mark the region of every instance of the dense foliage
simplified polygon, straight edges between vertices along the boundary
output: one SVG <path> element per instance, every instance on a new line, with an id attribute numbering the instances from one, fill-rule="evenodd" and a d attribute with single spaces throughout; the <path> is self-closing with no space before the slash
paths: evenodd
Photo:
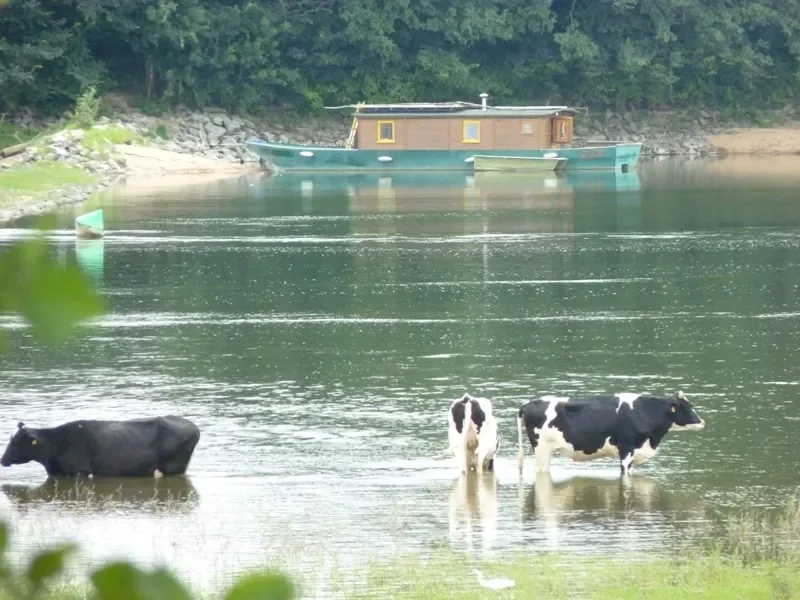
<path id="1" fill-rule="evenodd" d="M 327 104 L 360 101 L 470 99 L 487 90 L 495 101 L 559 102 L 596 107 L 729 106 L 783 105 L 797 97 L 800 81 L 800 0 L 458 0 L 102 0 L 0 0 L 0 112 L 19 106 L 53 107 L 72 102 L 85 87 L 96 83 L 101 90 L 120 89 L 159 103 L 211 104 L 252 112 L 278 103 L 308 110 Z"/>

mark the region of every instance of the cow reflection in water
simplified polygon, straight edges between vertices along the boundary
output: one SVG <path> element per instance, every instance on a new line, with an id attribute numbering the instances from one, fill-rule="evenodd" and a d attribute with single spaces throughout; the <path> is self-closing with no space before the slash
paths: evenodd
<path id="1" fill-rule="evenodd" d="M 591 534 L 591 529 L 585 528 L 587 524 L 596 525 L 597 535 L 609 543 L 609 529 L 619 544 L 631 544 L 644 542 L 642 534 L 650 540 L 655 531 L 663 531 L 679 527 L 678 523 L 687 520 L 705 519 L 704 503 L 698 498 L 679 497 L 660 489 L 651 478 L 640 475 L 632 475 L 626 478 L 593 476 L 576 476 L 555 483 L 549 472 L 536 473 L 535 483 L 525 499 L 522 514 L 523 519 L 536 521 L 543 528 L 544 538 L 554 548 L 565 542 L 570 526 L 579 525 L 581 535 Z M 523 493 L 524 484 L 520 482 L 520 497 Z"/>
<path id="2" fill-rule="evenodd" d="M 449 530 L 451 546 L 460 549 L 475 550 L 474 539 L 477 529 L 480 533 L 480 549 L 487 552 L 493 548 L 497 536 L 498 518 L 498 484 L 494 472 L 488 471 L 481 473 L 472 471 L 460 476 L 452 486 L 449 501 Z"/>
<path id="3" fill-rule="evenodd" d="M 155 479 L 150 477 L 98 478 L 49 478 L 45 483 L 38 486 L 30 486 L 18 484 L 3 484 L 2 490 L 15 506 L 23 511 L 44 504 L 49 504 L 78 509 L 100 512 L 107 510 L 156 511 L 172 511 L 181 512 L 190 510 L 196 506 L 198 499 L 198 494 L 190 479 L 184 475 L 170 478 Z"/>

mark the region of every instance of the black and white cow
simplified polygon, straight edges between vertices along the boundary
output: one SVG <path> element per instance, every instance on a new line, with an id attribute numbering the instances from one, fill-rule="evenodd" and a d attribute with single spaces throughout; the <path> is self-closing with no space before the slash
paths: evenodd
<path id="1" fill-rule="evenodd" d="M 34 461 L 40 463 L 50 477 L 99 476 L 150 476 L 158 478 L 164 475 L 181 475 L 185 473 L 200 436 L 199 428 L 186 418 L 171 416 L 132 419 L 122 421 L 100 420 L 78 420 L 50 428 L 32 429 L 20 422 L 0 461 L 3 467 Z"/>
<path id="2" fill-rule="evenodd" d="M 638 466 L 655 455 L 663 438 L 673 426 L 679 429 L 702 429 L 705 425 L 683 393 L 679 391 L 673 396 L 667 397 L 627 393 L 580 398 L 545 396 L 522 405 L 518 412 L 519 471 L 522 472 L 524 457 L 522 431 L 524 426 L 534 451 L 536 472 L 549 472 L 552 453 L 561 453 L 570 456 L 575 462 L 607 457 L 619 458 L 622 474 L 628 474 L 634 465 Z"/>
<path id="3" fill-rule="evenodd" d="M 499 449 L 500 439 L 496 420 L 492 412 L 492 404 L 490 400 L 485 398 L 473 398 L 467 394 L 452 403 L 448 412 L 449 427 L 448 432 L 449 451 L 453 452 L 462 473 L 467 473 L 472 467 L 478 472 L 485 470 L 492 471 L 494 467 L 494 458 Z"/>

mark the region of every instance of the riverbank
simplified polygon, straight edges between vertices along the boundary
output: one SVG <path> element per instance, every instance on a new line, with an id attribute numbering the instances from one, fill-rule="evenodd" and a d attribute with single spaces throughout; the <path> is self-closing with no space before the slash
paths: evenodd
<path id="1" fill-rule="evenodd" d="M 800 592 L 800 572 L 797 563 L 766 560 L 748 563 L 738 558 L 715 554 L 654 554 L 647 557 L 611 557 L 583 556 L 579 558 L 552 554 L 515 554 L 489 561 L 441 552 L 427 559 L 415 555 L 367 567 L 364 581 L 352 583 L 348 574 L 338 573 L 325 591 L 316 593 L 300 579 L 296 581 L 300 598 L 322 598 L 346 600 L 388 599 L 399 600 L 461 600 L 465 598 L 491 598 L 501 600 L 536 598 L 579 598 L 583 600 L 618 600 L 626 598 L 702 598 L 706 600 L 767 600 L 796 598 Z M 81 584 L 62 584 L 53 586 L 40 600 L 79 600 L 91 595 Z M 496 590 L 483 588 L 474 569 L 478 570 L 483 581 L 510 580 L 514 586 Z M 210 600 L 224 596 L 201 592 L 192 596 L 197 600 Z M 18 600 L 1 592 L 0 600 Z"/>
<path id="2" fill-rule="evenodd" d="M 146 115 L 115 96 L 113 103 L 106 98 L 106 111 L 113 115 L 99 118 L 93 127 L 86 129 L 59 129 L 65 123 L 54 120 L 37 122 L 28 115 L 10 120 L 4 131 L 6 141 L 14 138 L 9 127 L 16 128 L 16 140 L 37 139 L 23 152 L 0 160 L 0 223 L 53 210 L 62 205 L 78 203 L 118 181 L 164 176 L 162 187 L 195 183 L 199 175 L 213 180 L 262 170 L 257 157 L 246 148 L 245 141 L 256 139 L 285 143 L 344 146 L 352 121 L 347 115 L 330 115 L 320 118 L 300 118 L 295 115 L 277 114 L 270 118 L 240 117 L 212 107 L 202 111 L 180 110 L 158 116 Z M 800 153 L 800 125 L 795 121 L 793 112 L 777 111 L 759 117 L 759 121 L 771 127 L 747 127 L 748 121 L 732 119 L 719 112 L 701 110 L 696 112 L 664 111 L 579 114 L 576 118 L 574 146 L 581 146 L 590 141 L 631 141 L 643 143 L 642 157 L 673 156 L 699 157 L 732 154 L 770 155 Z M 77 170 L 71 173 L 57 165 L 67 165 Z M 9 171 L 17 175 L 2 178 Z"/>
<path id="3" fill-rule="evenodd" d="M 22 217 L 49 212 L 63 205 L 80 203 L 99 191 L 121 181 L 135 186 L 137 181 L 145 181 L 150 188 L 157 185 L 173 187 L 194 184 L 200 179 L 207 182 L 261 170 L 255 157 L 245 157 L 235 151 L 213 156 L 198 155 L 181 148 L 173 149 L 169 140 L 159 137 L 157 127 L 152 130 L 125 120 L 114 121 L 105 118 L 89 129 L 65 129 L 40 137 L 23 151 L 0 161 L 0 223 L 12 221 Z"/>

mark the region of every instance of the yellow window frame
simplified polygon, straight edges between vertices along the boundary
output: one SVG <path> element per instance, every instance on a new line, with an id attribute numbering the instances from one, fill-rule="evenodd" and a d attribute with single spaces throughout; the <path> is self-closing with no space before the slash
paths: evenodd
<path id="1" fill-rule="evenodd" d="M 481 143 L 481 122 L 478 120 L 464 120 L 462 123 L 462 143 L 477 144 Z M 476 125 L 478 133 L 476 139 L 467 139 L 467 128 L 471 125 Z"/>
<path id="2" fill-rule="evenodd" d="M 395 136 L 396 130 L 395 121 L 391 120 L 381 120 L 377 122 L 377 143 L 388 144 L 395 143 Z M 381 129 L 382 125 L 391 125 L 392 130 L 392 134 L 390 139 L 386 138 L 381 138 Z"/>

